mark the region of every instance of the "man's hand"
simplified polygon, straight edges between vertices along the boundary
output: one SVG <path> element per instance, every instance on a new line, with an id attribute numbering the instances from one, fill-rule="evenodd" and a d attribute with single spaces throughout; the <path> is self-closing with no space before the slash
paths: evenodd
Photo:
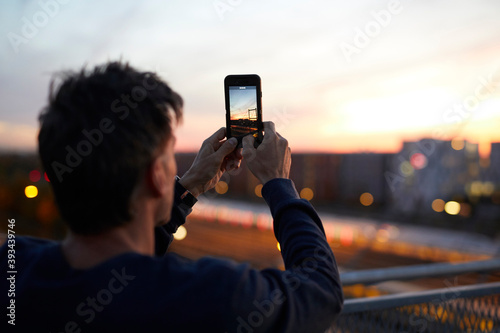
<path id="1" fill-rule="evenodd" d="M 264 129 L 265 133 L 263 141 L 258 148 L 254 148 L 254 137 L 250 135 L 243 138 L 243 156 L 251 172 L 260 180 L 263 185 L 273 178 L 288 178 L 291 165 L 291 152 L 288 146 L 288 141 L 275 131 L 275 126 L 273 122 L 264 122 Z"/>
<path id="2" fill-rule="evenodd" d="M 183 176 L 180 180 L 180 184 L 189 191 L 196 197 L 214 187 L 218 182 L 225 171 L 230 171 L 240 167 L 242 157 L 241 153 L 241 149 L 235 149 L 237 145 L 237 141 L 234 137 L 228 140 L 224 140 L 226 134 L 226 130 L 223 126 L 211 136 L 204 141 L 193 163 L 188 171 Z"/>

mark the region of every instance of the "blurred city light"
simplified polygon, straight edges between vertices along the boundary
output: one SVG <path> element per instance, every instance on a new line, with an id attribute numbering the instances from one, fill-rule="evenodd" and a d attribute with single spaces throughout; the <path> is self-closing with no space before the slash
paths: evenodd
<path id="1" fill-rule="evenodd" d="M 384 229 L 380 229 L 379 231 L 378 229 L 376 236 L 376 240 L 379 242 L 384 243 L 388 241 L 390 237 L 390 234 L 388 230 Z"/>
<path id="2" fill-rule="evenodd" d="M 444 200 L 440 199 L 435 199 L 432 203 L 432 209 L 437 212 L 443 212 L 445 205 L 445 204 Z"/>
<path id="3" fill-rule="evenodd" d="M 31 182 L 38 182 L 41 178 L 41 173 L 37 170 L 31 170 L 29 174 L 29 178 Z"/>
<path id="4" fill-rule="evenodd" d="M 261 213 L 257 216 L 257 228 L 260 230 L 272 229 L 273 222 L 272 218 L 269 214 Z"/>
<path id="5" fill-rule="evenodd" d="M 239 214 L 240 221 L 240 225 L 245 228 L 250 228 L 252 225 L 254 221 L 254 216 L 253 212 L 249 211 L 240 211 Z"/>
<path id="6" fill-rule="evenodd" d="M 281 247 L 279 242 L 277 242 L 277 248 L 281 253 Z"/>
<path id="7" fill-rule="evenodd" d="M 185 227 L 183 226 L 179 226 L 177 230 L 173 235 L 175 240 L 183 240 L 187 235 L 187 231 Z"/>
<path id="8" fill-rule="evenodd" d="M 215 187 L 215 191 L 219 194 L 225 194 L 228 190 L 228 184 L 224 181 L 219 181 L 216 185 Z"/>
<path id="9" fill-rule="evenodd" d="M 220 206 L 217 212 L 217 220 L 221 223 L 228 223 L 232 220 L 233 216 L 233 209 L 231 209 L 226 206 Z"/>
<path id="10" fill-rule="evenodd" d="M 256 196 L 258 197 L 262 197 L 262 193 L 261 193 L 263 185 L 261 184 L 260 184 L 256 186 L 254 191 Z"/>
<path id="11" fill-rule="evenodd" d="M 455 215 L 459 214 L 461 207 L 460 203 L 459 203 L 455 201 L 449 201 L 445 204 L 444 208 L 445 212 L 451 215 Z"/>
<path id="12" fill-rule="evenodd" d="M 392 239 L 398 238 L 400 231 L 398 227 L 396 226 L 390 225 L 386 225 L 386 231 L 387 229 L 389 233 L 389 237 Z"/>
<path id="13" fill-rule="evenodd" d="M 453 138 L 451 142 L 451 147 L 455 150 L 461 150 L 465 147 L 465 143 L 463 139 L 459 138 Z"/>
<path id="14" fill-rule="evenodd" d="M 349 227 L 343 227 L 340 232 L 340 242 L 342 246 L 348 246 L 352 245 L 354 237 L 353 233 L 353 229 Z"/>
<path id="15" fill-rule="evenodd" d="M 312 189 L 306 187 L 300 191 L 300 197 L 309 201 L 313 199 L 314 195 L 314 193 Z"/>
<path id="16" fill-rule="evenodd" d="M 367 192 L 361 194 L 360 199 L 360 203 L 365 206 L 369 206 L 372 205 L 374 200 L 373 195 Z"/>
<path id="17" fill-rule="evenodd" d="M 410 158 L 410 163 L 413 168 L 417 170 L 422 169 L 426 167 L 428 162 L 427 163 L 427 158 L 424 154 L 420 153 L 414 153 Z"/>
<path id="18" fill-rule="evenodd" d="M 405 161 L 400 164 L 400 169 L 401 173 L 405 176 L 409 176 L 413 175 L 414 171 L 414 169 L 410 162 L 409 161 Z"/>
<path id="19" fill-rule="evenodd" d="M 30 185 L 25 188 L 25 194 L 27 198 L 34 198 L 38 195 L 38 191 L 37 187 L 33 185 Z"/>
<path id="20" fill-rule="evenodd" d="M 473 144 L 469 142 L 466 142 L 465 144 L 465 148 L 468 153 L 470 154 L 474 154 L 478 152 L 478 146 L 477 144 Z"/>
<path id="21" fill-rule="evenodd" d="M 470 195 L 475 196 L 480 196 L 482 192 L 482 183 L 479 181 L 475 181 L 470 184 Z"/>
<path id="22" fill-rule="evenodd" d="M 471 196 L 477 197 L 482 196 L 492 196 L 494 192 L 495 188 L 495 185 L 491 182 L 474 181 L 469 184 L 466 185 L 465 189 L 467 193 Z"/>
<path id="23" fill-rule="evenodd" d="M 44 173 L 44 177 L 47 182 L 50 182 L 50 178 L 49 180 L 47 173 Z"/>

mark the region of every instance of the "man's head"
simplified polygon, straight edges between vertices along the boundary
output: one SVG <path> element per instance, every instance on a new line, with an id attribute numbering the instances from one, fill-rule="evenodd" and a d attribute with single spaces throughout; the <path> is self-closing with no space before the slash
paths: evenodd
<path id="1" fill-rule="evenodd" d="M 171 168 L 173 155 L 173 127 L 182 117 L 182 98 L 154 74 L 149 72 L 139 72 L 125 63 L 113 62 L 89 70 L 61 74 L 62 83 L 56 85 L 52 80 L 49 96 L 49 102 L 40 115 L 39 152 L 45 170 L 51 182 L 61 214 L 73 232 L 80 234 L 95 234 L 126 223 L 132 219 L 130 200 L 135 188 L 147 172 L 163 172 L 161 164 L 154 166 L 154 161 L 165 161 L 165 168 Z"/>

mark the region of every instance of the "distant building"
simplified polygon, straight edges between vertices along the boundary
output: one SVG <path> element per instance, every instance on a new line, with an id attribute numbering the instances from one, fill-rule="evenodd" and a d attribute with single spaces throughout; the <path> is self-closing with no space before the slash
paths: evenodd
<path id="1" fill-rule="evenodd" d="M 395 155 L 385 176 L 391 190 L 392 204 L 394 210 L 404 213 L 415 213 L 424 214 L 432 210 L 432 202 L 436 199 L 450 200 L 454 199 L 458 200 L 465 199 L 467 185 L 479 178 L 479 157 L 477 144 L 473 144 L 466 141 L 456 144 L 452 148 L 452 142 L 428 139 L 423 139 L 416 142 L 405 142 L 401 151 Z"/>
<path id="2" fill-rule="evenodd" d="M 341 157 L 336 154 L 294 154 L 292 157 L 292 165 L 290 174 L 290 178 L 294 181 L 299 192 L 306 188 L 312 190 L 314 201 L 328 203 L 339 199 L 339 168 L 341 161 Z"/>
<path id="3" fill-rule="evenodd" d="M 374 204 L 381 203 L 385 203 L 389 189 L 388 185 L 384 178 L 384 173 L 393 155 L 381 154 L 371 154 L 361 153 L 359 154 L 345 154 L 341 155 L 340 171 L 338 175 L 339 179 L 339 199 L 346 202 L 359 203 L 361 194 L 366 193 L 370 193 L 373 197 Z"/>
<path id="4" fill-rule="evenodd" d="M 491 151 L 489 159 L 489 164 L 483 171 L 483 175 L 482 180 L 485 182 L 491 182 L 495 187 L 497 191 L 500 191 L 500 143 L 491 143 Z"/>

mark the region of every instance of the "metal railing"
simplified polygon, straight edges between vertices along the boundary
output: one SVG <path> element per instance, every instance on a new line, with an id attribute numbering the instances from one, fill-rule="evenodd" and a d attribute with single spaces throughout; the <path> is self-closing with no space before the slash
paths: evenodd
<path id="1" fill-rule="evenodd" d="M 500 282 L 494 282 L 464 286 L 460 286 L 416 292 L 387 295 L 377 297 L 349 299 L 345 301 L 343 311 L 329 332 L 447 332 L 500 332 Z M 404 280 L 420 278 L 470 273 L 500 271 L 500 259 L 456 264 L 433 264 L 343 273 L 341 277 L 344 285 L 350 285 L 362 283 L 367 284 L 390 280 Z"/>
<path id="2" fill-rule="evenodd" d="M 484 273 L 496 271 L 500 271 L 500 258 L 496 259 L 491 259 L 487 260 L 458 263 L 438 263 L 388 268 L 346 272 L 341 274 L 341 281 L 344 286 L 359 284 L 371 284 L 385 281 L 396 280 L 410 280 L 415 279 L 471 273 Z"/>

